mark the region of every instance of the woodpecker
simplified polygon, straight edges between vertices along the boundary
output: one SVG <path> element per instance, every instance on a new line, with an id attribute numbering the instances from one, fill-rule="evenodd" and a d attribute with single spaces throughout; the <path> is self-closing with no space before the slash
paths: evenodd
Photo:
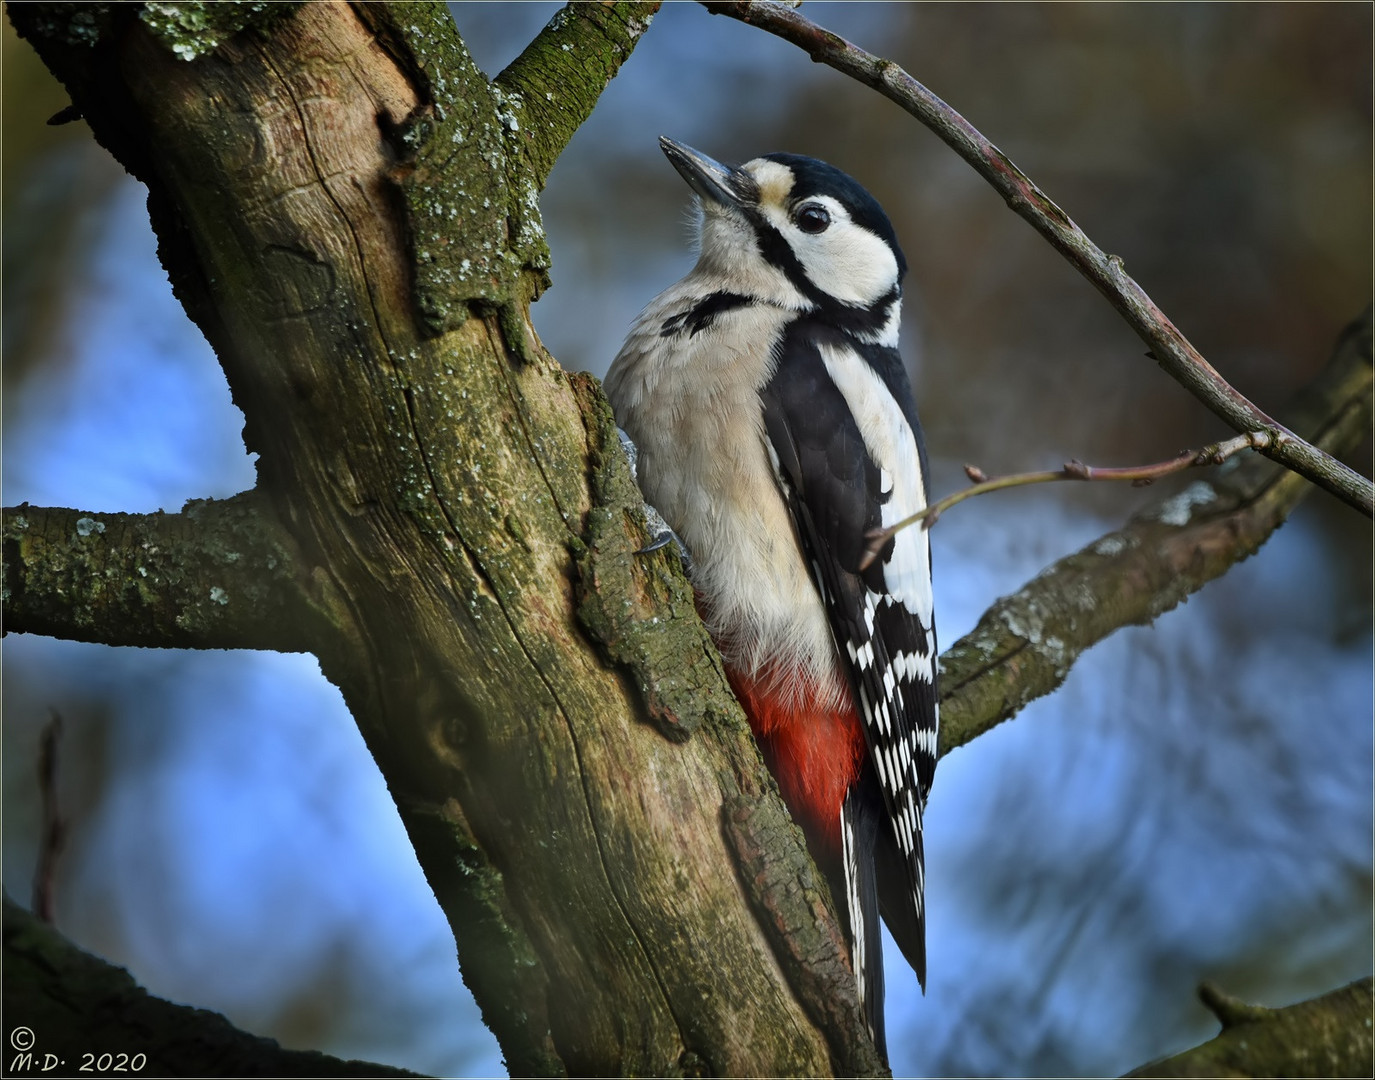
<path id="1" fill-rule="evenodd" d="M 868 569 L 860 570 L 868 531 L 890 525 L 926 506 L 929 470 L 915 403 L 898 347 L 904 257 L 889 219 L 874 198 L 846 173 L 810 157 L 775 152 L 732 168 L 669 138 L 660 147 L 697 196 L 699 257 L 691 273 L 650 302 L 633 325 L 603 384 L 617 419 L 638 449 L 637 474 L 643 493 L 687 548 L 697 603 L 783 797 L 829 882 L 847 934 L 865 1021 L 886 1061 L 880 914 L 925 988 L 923 814 L 937 761 L 936 647 L 928 538 L 923 528 L 907 528 L 888 542 Z"/>

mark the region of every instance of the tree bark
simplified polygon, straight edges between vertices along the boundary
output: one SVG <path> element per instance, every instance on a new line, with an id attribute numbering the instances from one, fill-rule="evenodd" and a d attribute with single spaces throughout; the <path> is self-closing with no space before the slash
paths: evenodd
<path id="1" fill-rule="evenodd" d="M 20 506 L 7 509 L 4 517 L 6 629 L 113 645 L 195 648 L 255 648 L 289 652 L 306 651 L 312 636 L 308 629 L 317 617 L 297 576 L 300 564 L 290 536 L 281 528 L 260 492 L 250 491 L 226 500 L 194 500 L 176 514 L 89 513 L 73 509 Z"/>
<path id="2" fill-rule="evenodd" d="M 1195 1048 L 1132 1071 L 1130 1077 L 1368 1077 L 1372 1075 L 1372 980 L 1368 977 L 1319 997 L 1277 1010 L 1245 1004 L 1204 983 L 1199 996 L 1219 1018 L 1223 1029 L 1217 1037 Z"/>
<path id="3" fill-rule="evenodd" d="M 442 5 L 307 5 L 210 42 L 184 36 L 190 17 L 149 25 L 125 8 L 103 9 L 93 29 L 78 6 L 16 5 L 10 17 L 60 78 L 98 138 L 146 185 L 161 257 L 179 298 L 218 352 L 259 464 L 259 496 L 289 538 L 294 560 L 282 607 L 305 615 L 287 632 L 339 687 L 387 781 L 426 875 L 455 932 L 464 974 L 514 1073 L 870 1074 L 882 1068 L 863 1030 L 838 931 L 693 610 L 691 591 L 669 555 L 642 559 L 639 504 L 607 410 L 592 381 L 564 373 L 540 345 L 527 317 L 548 265 L 535 196 L 550 163 L 644 27 L 652 5 L 579 5 L 554 20 L 536 46 L 579 59 L 558 77 L 582 86 L 554 131 L 524 121 L 533 60 L 523 56 L 502 89 L 474 67 Z M 811 1010 L 790 984 L 754 911 L 758 902 L 791 907 L 790 924 L 821 924 L 831 1011 Z M 769 863 L 746 882 L 740 874 L 725 827 L 770 835 Z M 87 636 L 119 641 L 119 624 L 92 624 Z"/>
<path id="4" fill-rule="evenodd" d="M 221 1014 L 169 1003 L 149 995 L 124 971 L 79 950 L 49 926 L 5 897 L 4 904 L 6 1075 L 79 1075 L 81 1071 L 105 1075 L 117 1071 L 144 1076 L 267 1076 L 332 1077 L 415 1076 L 408 1071 L 374 1063 L 343 1060 L 316 1052 L 286 1050 L 273 1041 L 238 1031 Z"/>
<path id="5" fill-rule="evenodd" d="M 464 974 L 514 1074 L 868 1075 L 884 1071 L 864 1030 L 841 937 L 819 878 L 762 764 L 671 552 L 644 557 L 641 504 L 596 381 L 564 373 L 540 345 L 527 316 L 548 269 L 536 198 L 550 167 L 647 24 L 653 4 L 571 5 L 492 83 L 473 66 L 441 4 L 275 7 L 250 26 L 243 10 L 199 7 L 16 5 L 10 17 L 62 80 L 99 140 L 149 188 L 149 210 L 175 292 L 217 351 L 260 464 L 257 490 L 233 500 L 190 504 L 180 515 L 104 515 L 26 507 L 5 512 L 6 628 L 112 643 L 309 650 L 340 689 L 388 783 L 425 874 L 455 933 Z M 1015 710 L 1039 630 L 1008 651 L 973 646 L 945 660 L 946 749 Z M 1219 497 L 1216 557 L 1192 589 L 1254 549 L 1297 501 L 1297 487 L 1280 499 Z M 1084 626 L 1083 649 L 1118 625 L 1151 617 L 1182 596 L 1171 572 L 1134 582 L 1140 602 Z M 1173 567 L 1171 537 L 1202 522 L 1190 513 L 1151 525 L 1152 544 L 1134 547 L 1147 570 Z M 990 678 L 1005 680 L 995 705 L 962 705 Z M 1365 384 L 1345 391 L 1369 407 L 1368 332 Z M 1257 505 L 1263 508 L 1252 531 L 1232 527 Z"/>

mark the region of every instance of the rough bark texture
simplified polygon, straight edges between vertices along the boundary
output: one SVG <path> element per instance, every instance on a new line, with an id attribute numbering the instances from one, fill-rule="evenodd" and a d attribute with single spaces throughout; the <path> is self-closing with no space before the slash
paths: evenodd
<path id="1" fill-rule="evenodd" d="M 2 596 L 8 627 L 21 626 L 24 631 L 106 644 L 196 648 L 262 648 L 301 652 L 309 647 L 308 583 L 297 581 L 298 562 L 289 536 L 280 528 L 259 492 L 248 492 L 227 500 L 194 500 L 178 514 L 87 513 L 72 509 L 20 506 L 6 511 L 3 528 L 5 578 Z"/>
<path id="2" fill-rule="evenodd" d="M 1130 1072 L 1129 1077 L 1370 1077 L 1372 1073 L 1372 979 L 1366 978 L 1320 997 L 1280 1009 L 1249 1005 L 1224 994 L 1205 983 L 1199 995 L 1223 1024 L 1219 1036 L 1193 1049 Z"/>
<path id="3" fill-rule="evenodd" d="M 653 5 L 581 4 L 556 19 L 497 81 L 482 78 L 439 5 L 239 7 L 232 17 L 199 5 L 29 5 L 10 10 L 104 144 L 145 184 L 162 257 L 178 296 L 216 349 L 260 460 L 258 489 L 233 500 L 189 504 L 180 515 L 116 515 L 24 507 L 5 512 L 6 628 L 118 644 L 309 649 L 341 691 L 388 783 L 427 877 L 454 930 L 466 977 L 515 1074 L 863 1075 L 883 1071 L 864 1031 L 839 933 L 803 846 L 764 770 L 672 554 L 634 555 L 644 541 L 638 496 L 595 381 L 561 372 L 528 325 L 528 302 L 544 286 L 547 261 L 535 197 L 551 164 L 645 26 Z M 1187 580 L 1193 589 L 1259 544 L 1298 498 L 1294 480 L 1267 480 L 1232 499 L 1220 480 L 1212 498 L 1142 524 L 1151 542 L 1104 539 L 1096 556 L 1139 559 L 1061 580 L 1053 606 L 1041 578 L 1026 589 L 1034 606 L 989 617 L 1014 637 L 995 641 L 983 626 L 945 658 L 947 749 L 1057 684 L 1077 651 L 1042 657 L 1054 637 L 1085 647 L 1119 625 L 1148 618 L 1178 601 L 1181 566 L 1207 565 Z M 1331 394 L 1328 413 L 1369 407 L 1368 330 L 1363 381 Z M 1107 597 L 1125 570 L 1127 602 L 1089 619 L 1081 590 Z M 1068 615 L 1029 623 L 1050 605 Z"/>
<path id="4" fill-rule="evenodd" d="M 734 1075 L 879 1071 L 844 965 L 833 972 L 839 1008 L 822 1028 L 792 990 L 757 919 L 721 826 L 725 808 L 744 796 L 782 810 L 670 557 L 641 558 L 638 504 L 599 393 L 545 355 L 526 316 L 547 264 L 535 197 L 544 169 L 643 29 L 652 6 L 602 5 L 564 15 L 545 34 L 576 34 L 584 91 L 552 136 L 520 121 L 522 106 L 472 65 L 442 5 L 306 5 L 204 48 L 157 33 L 128 8 L 103 9 L 90 39 L 71 31 L 71 8 L 16 6 L 10 16 L 66 84 L 99 140 L 146 184 L 161 256 L 179 298 L 217 350 L 259 461 L 258 497 L 288 538 L 293 560 L 281 607 L 304 615 L 284 636 L 314 653 L 343 694 L 385 776 L 429 881 L 457 937 L 464 973 L 515 1074 L 708 1072 Z M 652 685 L 643 663 L 684 659 L 676 686 Z M 121 631 L 93 615 L 82 636 L 114 642 Z M 643 616 L 628 645 L 607 611 Z M 801 834 L 787 827 L 776 841 L 798 856 Z M 182 645 L 175 615 L 149 615 Z M 38 552 L 32 537 L 11 542 L 19 560 Z M 112 619 L 131 603 L 125 589 L 105 611 Z M 123 535 L 109 524 L 94 545 Z"/>

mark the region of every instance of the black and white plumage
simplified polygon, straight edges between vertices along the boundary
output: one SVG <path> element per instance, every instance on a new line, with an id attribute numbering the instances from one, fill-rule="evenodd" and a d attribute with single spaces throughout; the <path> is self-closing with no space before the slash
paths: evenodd
<path id="1" fill-rule="evenodd" d="M 928 469 L 915 403 L 897 346 L 905 262 L 889 220 L 872 196 L 846 174 L 812 158 L 775 153 L 733 169 L 665 138 L 663 150 L 698 195 L 702 211 L 699 260 L 690 274 L 651 302 L 636 322 L 604 382 L 619 422 L 638 446 L 640 487 L 689 549 L 700 608 L 791 811 L 804 827 L 848 928 L 857 981 L 874 1039 L 884 1053 L 880 914 L 925 985 L 922 817 L 936 762 L 935 638 L 928 539 L 920 527 L 900 531 L 866 570 L 859 570 L 869 530 L 889 525 L 926 506 Z"/>

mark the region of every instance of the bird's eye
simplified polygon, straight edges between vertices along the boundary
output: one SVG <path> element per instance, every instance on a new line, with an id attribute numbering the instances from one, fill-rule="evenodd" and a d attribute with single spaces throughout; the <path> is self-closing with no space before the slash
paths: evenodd
<path id="1" fill-rule="evenodd" d="M 823 232 L 829 225 L 831 221 L 830 215 L 826 208 L 816 203 L 809 203 L 800 207 L 795 216 L 798 227 L 804 232 L 810 234 L 817 234 Z"/>

